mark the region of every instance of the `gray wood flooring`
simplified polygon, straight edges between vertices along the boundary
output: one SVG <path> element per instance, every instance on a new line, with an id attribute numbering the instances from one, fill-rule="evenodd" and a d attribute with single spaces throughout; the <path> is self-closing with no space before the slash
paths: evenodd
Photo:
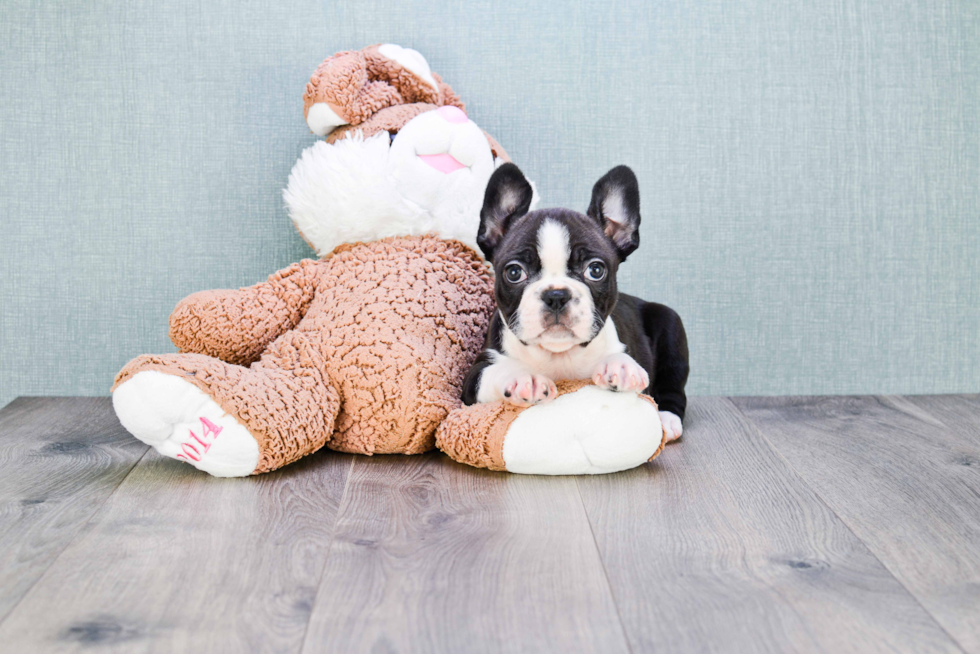
<path id="1" fill-rule="evenodd" d="M 0 652 L 97 651 L 142 652 L 976 652 L 980 653 L 980 396 L 692 398 L 683 441 L 669 446 L 655 462 L 625 473 L 598 477 L 548 478 L 493 473 L 457 465 L 442 455 L 358 457 L 324 451 L 275 473 L 247 479 L 218 480 L 150 451 L 119 427 L 107 398 L 20 398 L 0 411 Z"/>

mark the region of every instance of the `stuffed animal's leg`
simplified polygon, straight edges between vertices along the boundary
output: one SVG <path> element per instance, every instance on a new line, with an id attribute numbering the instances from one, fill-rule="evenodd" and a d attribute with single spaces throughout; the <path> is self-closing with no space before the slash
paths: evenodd
<path id="1" fill-rule="evenodd" d="M 558 382 L 558 397 L 550 403 L 521 408 L 500 401 L 463 407 L 450 413 L 437 432 L 437 446 L 456 461 L 477 467 L 528 474 L 562 475 L 575 474 L 602 474 L 633 468 L 655 457 L 663 447 L 665 437 L 655 402 L 648 396 L 606 390 L 581 382 Z"/>
<path id="2" fill-rule="evenodd" d="M 138 371 L 122 383 L 113 391 L 113 404 L 121 423 L 134 436 L 166 456 L 184 461 L 215 476 L 228 477 L 249 475 L 255 471 L 259 460 L 259 443 L 244 426 L 197 386 L 181 377 L 156 369 L 149 368 Z"/>
<path id="3" fill-rule="evenodd" d="M 242 476 L 274 470 L 322 447 L 331 436 L 339 405 L 337 392 L 315 369 L 303 367 L 285 368 L 256 365 L 250 368 L 232 365 L 204 355 L 180 354 L 157 356 L 142 356 L 133 360 L 119 373 L 113 392 L 113 403 L 121 423 L 135 436 L 169 457 L 184 461 L 215 476 Z"/>

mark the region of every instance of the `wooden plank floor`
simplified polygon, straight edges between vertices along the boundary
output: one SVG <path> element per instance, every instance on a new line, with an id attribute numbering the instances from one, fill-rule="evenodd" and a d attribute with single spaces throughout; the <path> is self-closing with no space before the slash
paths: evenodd
<path id="1" fill-rule="evenodd" d="M 513 652 L 788 652 L 980 652 L 980 397 L 976 396 L 692 399 L 684 440 L 668 447 L 654 463 L 617 475 L 571 478 L 530 477 L 483 471 L 456 464 L 442 455 L 358 457 L 322 451 L 277 473 L 244 479 L 218 480 L 148 450 L 119 427 L 107 398 L 20 398 L 0 411 L 0 651 Z"/>

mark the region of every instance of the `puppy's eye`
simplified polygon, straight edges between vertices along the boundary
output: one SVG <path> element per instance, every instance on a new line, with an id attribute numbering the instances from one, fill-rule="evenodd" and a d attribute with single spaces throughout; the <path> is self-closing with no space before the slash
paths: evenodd
<path id="1" fill-rule="evenodd" d="M 504 277 L 507 282 L 514 284 L 519 283 L 527 279 L 527 274 L 523 266 L 517 263 L 511 263 L 504 267 Z"/>
<path id="2" fill-rule="evenodd" d="M 591 281 L 601 281 L 606 275 L 606 266 L 602 261 L 594 260 L 587 264 L 585 272 L 585 277 Z"/>

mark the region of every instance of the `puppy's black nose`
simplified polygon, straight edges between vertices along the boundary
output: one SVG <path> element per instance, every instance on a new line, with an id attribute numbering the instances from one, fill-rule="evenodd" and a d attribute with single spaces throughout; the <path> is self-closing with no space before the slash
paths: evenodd
<path id="1" fill-rule="evenodd" d="M 557 313 L 570 301 L 571 295 L 568 289 L 560 288 L 562 289 L 551 289 L 547 290 L 542 293 L 542 300 L 548 309 Z"/>

